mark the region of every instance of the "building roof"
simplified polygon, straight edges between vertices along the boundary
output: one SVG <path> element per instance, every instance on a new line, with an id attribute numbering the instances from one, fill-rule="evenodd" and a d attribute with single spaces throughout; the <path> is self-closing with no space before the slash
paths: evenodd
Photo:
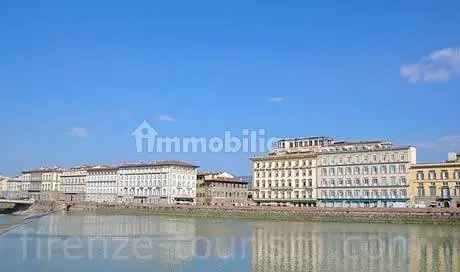
<path id="1" fill-rule="evenodd" d="M 92 171 L 109 170 L 116 170 L 119 168 L 115 166 L 105 165 L 98 165 L 88 168 L 84 169 L 89 172 Z"/>
<path id="2" fill-rule="evenodd" d="M 324 139 L 333 141 L 333 138 L 326 136 L 307 136 L 309 137 L 305 137 L 289 138 L 283 138 L 278 140 L 281 141 L 295 141 L 312 140 L 324 140 Z"/>
<path id="3" fill-rule="evenodd" d="M 65 170 L 66 169 L 56 166 L 54 167 L 42 167 L 35 169 L 27 170 L 22 172 L 23 174 L 32 173 L 37 173 L 54 172 L 61 172 Z"/>
<path id="4" fill-rule="evenodd" d="M 460 161 L 451 161 L 449 162 L 430 163 L 418 163 L 414 165 L 413 165 L 410 167 L 414 169 L 429 168 L 448 167 L 460 167 Z"/>
<path id="5" fill-rule="evenodd" d="M 340 145 L 353 145 L 370 144 L 391 144 L 391 142 L 379 140 L 370 140 L 368 141 L 343 141 L 335 142 L 332 144 L 333 146 Z"/>
<path id="6" fill-rule="evenodd" d="M 171 160 L 166 160 L 162 161 L 147 162 L 135 163 L 128 163 L 122 164 L 118 167 L 122 168 L 126 168 L 143 167 L 165 166 L 178 166 L 194 168 L 198 168 L 198 166 L 197 166 L 183 161 Z"/>

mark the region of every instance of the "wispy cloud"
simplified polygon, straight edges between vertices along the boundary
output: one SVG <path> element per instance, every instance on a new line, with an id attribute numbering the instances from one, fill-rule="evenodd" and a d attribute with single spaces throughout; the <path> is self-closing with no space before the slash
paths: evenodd
<path id="1" fill-rule="evenodd" d="M 280 103 L 285 101 L 285 98 L 283 97 L 271 97 L 267 100 L 270 102 L 275 103 Z"/>
<path id="2" fill-rule="evenodd" d="M 439 138 L 432 141 L 428 141 L 422 142 L 417 144 L 417 146 L 421 148 L 428 149 L 436 151 L 451 152 L 460 152 L 460 135 L 451 135 L 447 136 L 444 136 Z"/>
<path id="3" fill-rule="evenodd" d="M 401 76 L 405 78 L 411 83 L 434 82 L 445 82 L 457 76 L 460 76 L 460 48 L 445 48 L 433 52 L 427 56 L 423 57 L 419 62 L 412 64 L 402 65 L 400 69 Z"/>
<path id="4" fill-rule="evenodd" d="M 164 122 L 176 122 L 176 120 L 173 116 L 164 114 L 159 116 L 158 115 L 158 120 Z"/>
<path id="5" fill-rule="evenodd" d="M 85 138 L 89 136 L 89 133 L 87 129 L 82 127 L 74 127 L 69 130 L 69 135 L 80 138 Z"/>

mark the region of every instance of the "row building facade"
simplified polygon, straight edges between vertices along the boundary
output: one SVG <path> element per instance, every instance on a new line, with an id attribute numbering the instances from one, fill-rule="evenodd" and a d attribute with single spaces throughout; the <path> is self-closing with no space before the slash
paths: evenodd
<path id="1" fill-rule="evenodd" d="M 410 170 L 411 174 L 410 180 L 411 200 L 412 204 L 417 207 L 460 207 L 460 154 L 450 153 L 447 161 L 439 163 L 420 163 L 412 166 Z"/>
<path id="2" fill-rule="evenodd" d="M 407 207 L 409 198 L 409 172 L 410 166 L 416 163 L 416 149 L 410 146 L 406 147 L 398 147 L 384 141 L 348 142 L 338 142 L 328 137 L 309 137 L 305 138 L 284 139 L 277 142 L 273 150 L 266 155 L 252 158 L 254 179 L 253 198 L 255 202 L 261 205 L 284 205 L 334 207 Z"/>
<path id="3" fill-rule="evenodd" d="M 197 204 L 206 205 L 233 206 L 246 206 L 249 204 L 248 193 L 248 183 L 245 179 L 238 178 L 231 174 L 226 172 L 218 172 L 214 173 L 199 173 L 197 179 Z"/>
<path id="4" fill-rule="evenodd" d="M 196 195 L 197 166 L 181 161 L 156 161 L 158 162 L 146 163 L 123 164 L 119 168 L 119 190 L 118 194 L 120 202 L 149 203 L 162 203 L 169 204 L 181 202 L 194 202 Z"/>

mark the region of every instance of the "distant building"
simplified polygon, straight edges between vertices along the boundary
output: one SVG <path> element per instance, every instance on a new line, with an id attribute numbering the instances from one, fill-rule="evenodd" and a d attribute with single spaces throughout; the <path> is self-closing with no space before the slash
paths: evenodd
<path id="1" fill-rule="evenodd" d="M 105 165 L 100 165 L 85 169 L 87 174 L 86 179 L 86 201 L 90 202 L 107 203 L 114 203 L 117 199 L 118 186 L 117 181 L 117 174 L 118 168 L 116 167 Z"/>
<path id="2" fill-rule="evenodd" d="M 449 158 L 446 162 L 436 163 L 421 163 L 414 165 L 410 168 L 410 184 L 411 200 L 412 204 L 418 207 L 460 207 L 460 154 L 450 153 Z"/>
<path id="3" fill-rule="evenodd" d="M 7 184 L 8 184 L 7 182 L 9 178 L 7 177 L 0 176 L 0 198 L 5 198 L 5 194 L 7 190 Z"/>
<path id="4" fill-rule="evenodd" d="M 80 166 L 74 167 L 69 169 L 62 172 L 61 177 L 61 186 L 60 186 L 62 194 L 62 200 L 69 202 L 84 202 L 86 199 L 86 181 L 88 174 L 87 170 L 91 166 Z"/>
<path id="5" fill-rule="evenodd" d="M 251 176 L 240 176 L 236 178 L 243 182 L 248 184 L 248 189 L 251 189 L 253 185 L 253 177 Z"/>
<path id="6" fill-rule="evenodd" d="M 197 203 L 203 205 L 239 206 L 245 206 L 249 204 L 248 199 L 248 182 L 242 180 L 226 172 L 219 172 L 215 173 L 199 173 L 197 179 Z"/>
<path id="7" fill-rule="evenodd" d="M 28 184 L 28 191 L 29 197 L 36 200 L 51 201 L 60 199 L 60 187 L 61 183 L 60 178 L 61 174 L 65 169 L 57 167 L 47 168 L 42 168 L 24 171 L 21 179 Z"/>
<path id="8" fill-rule="evenodd" d="M 156 161 L 158 162 L 144 163 L 123 164 L 119 166 L 118 176 L 118 201 L 125 203 L 160 203 L 171 204 L 181 202 L 188 202 L 192 203 L 195 201 L 196 191 L 197 166 L 181 161 Z"/>
<path id="9" fill-rule="evenodd" d="M 17 177 L 15 178 L 11 178 L 7 179 L 6 184 L 7 182 L 7 188 L 5 193 L 4 194 L 4 198 L 14 200 L 20 199 L 24 199 L 28 198 L 27 188 L 27 184 L 23 181 Z"/>

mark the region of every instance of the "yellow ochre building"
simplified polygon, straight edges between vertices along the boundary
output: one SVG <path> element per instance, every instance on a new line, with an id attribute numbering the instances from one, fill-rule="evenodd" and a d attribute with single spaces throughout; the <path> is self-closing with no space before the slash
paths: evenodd
<path id="1" fill-rule="evenodd" d="M 416 207 L 460 207 L 460 154 L 453 153 L 449 153 L 447 162 L 437 163 L 421 163 L 411 166 L 410 171 L 410 197 L 412 204 Z"/>

